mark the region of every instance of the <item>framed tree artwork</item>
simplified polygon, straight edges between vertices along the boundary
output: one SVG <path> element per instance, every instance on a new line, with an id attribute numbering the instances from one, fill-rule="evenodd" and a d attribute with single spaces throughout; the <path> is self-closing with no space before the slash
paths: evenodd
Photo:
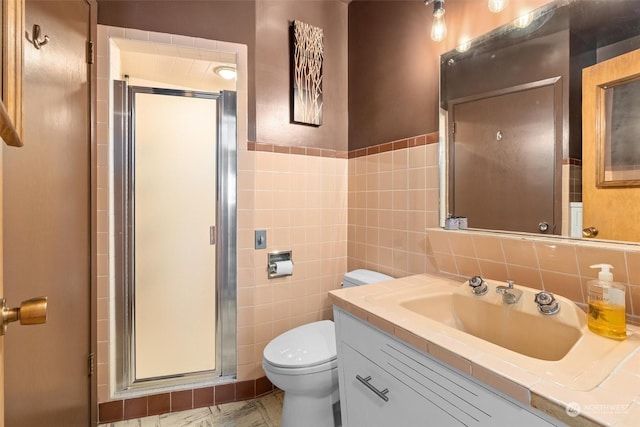
<path id="1" fill-rule="evenodd" d="M 300 21 L 293 21 L 291 27 L 291 122 L 317 126 L 322 125 L 323 95 L 323 43 L 323 30 L 319 28 Z"/>

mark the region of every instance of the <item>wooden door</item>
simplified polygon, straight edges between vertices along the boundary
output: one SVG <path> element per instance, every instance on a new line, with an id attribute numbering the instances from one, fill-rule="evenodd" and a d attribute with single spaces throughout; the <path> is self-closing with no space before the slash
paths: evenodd
<path id="1" fill-rule="evenodd" d="M 22 116 L 21 112 L 22 98 L 22 42 L 22 31 L 23 3 L 19 0 L 6 1 L 2 2 L 2 40 L 0 44 L 4 53 L 2 63 L 2 94 L 3 100 L 0 106 L 0 171 L 0 296 L 4 296 L 3 273 L 3 156 L 5 145 L 16 147 L 20 147 L 24 144 L 21 140 L 22 132 Z M 4 409 L 4 386 L 5 382 L 4 375 L 5 356 L 4 347 L 4 336 L 0 336 L 0 427 L 4 427 L 5 414 Z"/>
<path id="2" fill-rule="evenodd" d="M 4 427 L 4 337 L 0 337 L 0 384 L 3 384 L 0 387 L 0 427 Z M 4 143 L 0 142 L 1 147 L 0 152 L 0 242 L 3 242 L 3 220 L 2 216 L 3 208 L 3 196 L 2 192 L 3 176 L 3 167 L 2 156 L 4 147 Z M 0 295 L 4 295 L 3 280 L 3 245 L 0 244 Z"/>
<path id="3" fill-rule="evenodd" d="M 537 87 L 521 89 L 454 104 L 452 118 L 454 122 L 453 145 L 453 181 L 452 214 L 468 217 L 468 227 L 538 233 L 559 234 L 560 230 L 556 202 L 556 133 L 555 85 L 546 85 Z M 548 224 L 548 228 L 542 231 L 539 224 Z"/>
<path id="4" fill-rule="evenodd" d="M 30 33 L 35 23 L 41 27 L 41 40 L 47 35 L 50 40 L 39 49 L 25 41 L 24 52 L 24 147 L 17 149 L 5 149 L 3 162 L 4 222 L 4 295 L 10 305 L 17 305 L 23 300 L 42 295 L 48 296 L 48 318 L 46 324 L 30 327 L 10 325 L 5 338 L 5 423 L 7 427 L 90 426 L 90 379 L 89 375 L 91 270 L 90 265 L 90 187 L 89 86 L 86 46 L 89 35 L 90 6 L 85 0 L 45 1 L 28 1 L 25 6 L 26 29 Z"/>
<path id="5" fill-rule="evenodd" d="M 612 124 L 605 120 L 607 116 L 605 98 L 607 89 L 626 82 L 637 81 L 640 77 L 640 49 L 583 69 L 583 167 L 582 176 L 583 208 L 583 226 L 585 230 L 584 236 L 610 240 L 616 240 L 636 242 L 640 241 L 640 182 L 638 178 L 614 185 L 610 182 L 598 183 L 598 169 L 601 157 L 606 156 L 605 140 L 606 134 L 611 131 Z M 632 165 L 631 172 L 637 174 L 640 167 L 638 156 L 627 153 Z M 626 111 L 632 114 L 636 123 L 639 111 Z M 595 236 L 587 230 L 593 228 L 598 231 Z M 637 136 L 630 142 L 637 146 Z M 601 176 L 606 172 L 602 171 Z"/>

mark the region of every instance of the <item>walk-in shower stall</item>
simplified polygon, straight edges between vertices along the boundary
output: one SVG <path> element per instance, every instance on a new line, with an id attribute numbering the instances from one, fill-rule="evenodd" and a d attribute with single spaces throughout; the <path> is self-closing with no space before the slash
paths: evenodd
<path id="1" fill-rule="evenodd" d="M 215 382 L 217 378 L 235 375 L 236 365 L 236 96 L 234 91 L 209 92 L 128 85 L 128 81 L 114 81 L 113 221 L 115 254 L 115 312 L 116 341 L 115 350 L 116 386 L 118 390 Z"/>

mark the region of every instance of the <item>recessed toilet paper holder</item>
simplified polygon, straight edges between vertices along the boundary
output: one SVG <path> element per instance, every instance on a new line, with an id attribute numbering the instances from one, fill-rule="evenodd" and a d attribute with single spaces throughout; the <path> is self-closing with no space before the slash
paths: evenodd
<path id="1" fill-rule="evenodd" d="M 267 270 L 269 279 L 280 277 L 288 276 L 292 275 L 293 266 L 292 257 L 292 253 L 291 249 L 286 251 L 276 251 L 267 253 L 268 261 Z M 278 267 L 280 263 L 285 263 L 290 264 L 289 268 L 285 267 L 283 272 L 282 269 L 278 272 Z"/>

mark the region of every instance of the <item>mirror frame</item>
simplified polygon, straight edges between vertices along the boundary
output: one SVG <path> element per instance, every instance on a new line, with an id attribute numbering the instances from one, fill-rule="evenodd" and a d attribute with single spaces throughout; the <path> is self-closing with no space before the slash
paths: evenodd
<path id="1" fill-rule="evenodd" d="M 23 78 L 23 41 L 25 24 L 24 13 L 24 0 L 2 0 L 2 101 L 19 138 L 23 137 L 23 123 L 22 119 L 23 113 L 23 90 L 22 86 Z M 17 146 L 22 145 L 20 141 L 11 142 L 6 140 L 8 145 Z"/>

